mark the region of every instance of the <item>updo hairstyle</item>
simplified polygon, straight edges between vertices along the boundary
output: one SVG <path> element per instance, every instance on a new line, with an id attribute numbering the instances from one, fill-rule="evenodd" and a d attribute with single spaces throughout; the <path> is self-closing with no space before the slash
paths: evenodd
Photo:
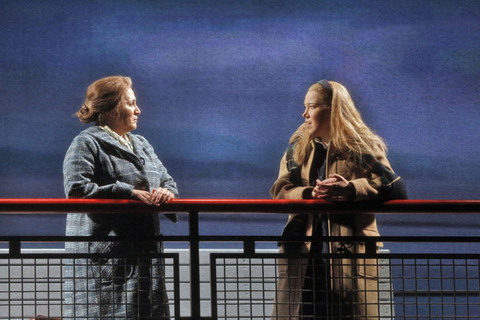
<path id="1" fill-rule="evenodd" d="M 120 118 L 120 110 L 125 102 L 125 95 L 128 89 L 132 87 L 132 82 L 131 78 L 122 76 L 110 76 L 98 80 L 92 83 L 88 88 L 86 94 L 86 98 L 81 108 L 76 114 L 79 119 L 82 123 L 86 123 L 95 122 L 96 125 L 105 125 L 107 117 Z"/>

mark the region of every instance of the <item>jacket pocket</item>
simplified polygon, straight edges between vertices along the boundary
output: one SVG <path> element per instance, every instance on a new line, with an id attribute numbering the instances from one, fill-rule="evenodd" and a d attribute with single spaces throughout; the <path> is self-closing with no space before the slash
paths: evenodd
<path id="1" fill-rule="evenodd" d="M 305 235 L 307 222 L 308 220 L 308 215 L 304 214 L 296 214 L 289 220 L 282 233 L 282 238 L 293 239 L 302 239 Z M 304 245 L 304 242 L 299 241 L 297 242 L 289 242 L 285 240 L 282 240 L 276 244 L 279 246 L 283 246 L 285 253 L 293 254 L 294 253 L 298 253 L 301 245 Z"/>
<path id="2" fill-rule="evenodd" d="M 363 277 L 370 278 L 378 278 L 378 259 L 368 258 L 359 258 L 357 259 L 356 260 L 356 271 L 358 275 Z M 357 253 L 364 254 L 365 252 L 365 244 L 363 243 L 358 243 L 357 246 Z"/>
<path id="3" fill-rule="evenodd" d="M 114 257 L 122 252 L 122 245 L 114 242 L 89 242 L 89 253 L 96 255 L 96 256 L 89 259 L 89 272 L 88 276 L 94 279 L 102 285 L 106 285 L 114 283 L 117 284 L 126 282 L 133 274 L 134 269 L 132 264 L 128 259 Z M 105 254 L 105 258 L 101 256 Z"/>

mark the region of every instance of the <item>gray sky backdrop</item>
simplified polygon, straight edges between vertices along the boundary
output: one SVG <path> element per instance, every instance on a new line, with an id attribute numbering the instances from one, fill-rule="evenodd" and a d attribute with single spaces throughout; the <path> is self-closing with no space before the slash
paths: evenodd
<path id="1" fill-rule="evenodd" d="M 72 114 L 81 106 L 87 85 L 101 77 L 118 74 L 131 76 L 142 113 L 136 133 L 144 135 L 177 181 L 183 198 L 269 198 L 269 189 L 276 177 L 279 162 L 291 134 L 302 121 L 303 99 L 308 86 L 320 79 L 336 80 L 346 86 L 368 124 L 387 141 L 390 150 L 389 157 L 396 171 L 405 178 L 411 199 L 479 199 L 480 153 L 478 120 L 480 116 L 480 1 L 446 1 L 224 1 L 1 1 L 0 60 L 1 129 L 0 198 L 63 198 L 62 162 L 65 152 L 74 136 L 85 127 Z M 447 216 L 380 216 L 380 231 L 384 234 L 444 233 L 453 235 L 476 234 L 480 221 L 476 215 L 455 217 Z M 0 234 L 64 234 L 64 217 L 60 216 L 0 216 Z M 204 225 L 209 231 L 262 234 L 267 223 L 272 234 L 280 233 L 285 220 L 283 216 L 265 217 L 255 221 L 229 215 L 206 219 Z M 184 227 L 164 224 L 166 233 L 177 231 Z"/>

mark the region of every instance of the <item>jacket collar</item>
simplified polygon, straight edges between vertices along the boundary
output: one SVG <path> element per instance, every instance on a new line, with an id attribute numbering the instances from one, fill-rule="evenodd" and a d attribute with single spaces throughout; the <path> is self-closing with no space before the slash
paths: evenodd
<path id="1" fill-rule="evenodd" d="M 118 150 L 127 153 L 131 155 L 135 155 L 135 153 L 131 151 L 125 146 L 123 145 L 113 137 L 98 126 L 95 125 L 88 128 L 81 132 L 84 134 L 92 136 L 97 140 Z M 138 141 L 134 134 L 130 134 L 132 140 L 132 144 L 135 151 L 135 145 L 138 145 Z"/>

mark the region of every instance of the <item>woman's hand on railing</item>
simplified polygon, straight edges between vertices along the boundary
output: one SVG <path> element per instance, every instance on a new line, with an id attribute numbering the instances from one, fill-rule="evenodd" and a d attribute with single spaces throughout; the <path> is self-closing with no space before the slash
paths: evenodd
<path id="1" fill-rule="evenodd" d="M 133 192 L 133 196 L 145 203 L 149 205 L 154 205 L 158 206 L 171 200 L 175 197 L 173 193 L 167 189 L 160 187 L 155 189 L 154 189 L 150 192 L 142 190 L 134 189 Z"/>
<path id="2" fill-rule="evenodd" d="M 174 199 L 175 195 L 172 192 L 165 188 L 159 187 L 160 188 L 153 189 L 152 192 L 152 198 L 153 204 L 154 204 L 158 206 L 171 200 Z"/>
<path id="3" fill-rule="evenodd" d="M 136 198 L 149 205 L 153 205 L 154 204 L 152 198 L 152 193 L 148 192 L 149 191 L 134 189 L 133 192 L 133 196 Z"/>
<path id="4" fill-rule="evenodd" d="M 349 183 L 344 177 L 338 174 L 330 174 L 328 178 L 322 181 L 318 179 L 316 181 L 316 185 L 312 192 L 312 199 L 322 199 L 335 201 L 348 200 L 354 197 L 355 191 L 353 184 Z"/>

